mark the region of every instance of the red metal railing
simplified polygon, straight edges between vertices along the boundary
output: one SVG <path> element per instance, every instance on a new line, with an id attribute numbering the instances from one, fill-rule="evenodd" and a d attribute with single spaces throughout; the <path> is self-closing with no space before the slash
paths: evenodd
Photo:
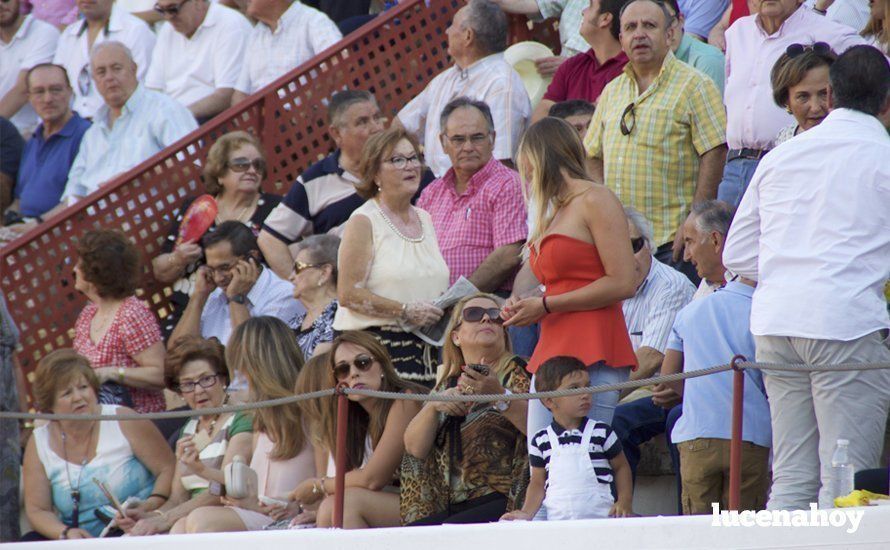
<path id="1" fill-rule="evenodd" d="M 116 227 L 126 232 L 141 250 L 146 265 L 145 278 L 140 295 L 161 318 L 167 316 L 171 289 L 153 279 L 147 265 L 158 254 L 174 211 L 186 197 L 204 191 L 199 172 L 207 152 L 217 137 L 234 129 L 248 131 L 261 138 L 269 163 L 269 176 L 264 183 L 265 191 L 283 193 L 304 169 L 330 152 L 334 145 L 327 134 L 326 101 L 335 91 L 347 88 L 372 90 L 384 112 L 395 113 L 448 65 L 445 31 L 456 11 L 465 3 L 460 0 L 433 0 L 428 7 L 423 0 L 407 1 L 379 16 L 321 54 L 220 115 L 180 141 L 108 183 L 100 189 L 0 250 L 0 283 L 12 315 L 21 329 L 23 352 L 18 356 L 26 373 L 32 372 L 40 358 L 54 349 L 70 345 L 75 321 L 86 300 L 73 288 L 74 251 L 78 237 L 91 228 Z M 511 33 L 514 41 L 535 38 L 552 45 L 558 40 L 552 22 L 531 27 L 524 18 L 511 18 Z"/>

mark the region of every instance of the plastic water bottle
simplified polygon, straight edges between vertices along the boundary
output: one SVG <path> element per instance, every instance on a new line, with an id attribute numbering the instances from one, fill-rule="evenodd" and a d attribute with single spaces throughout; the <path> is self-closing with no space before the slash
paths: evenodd
<path id="1" fill-rule="evenodd" d="M 851 493 L 854 488 L 854 469 L 849 457 L 849 440 L 843 439 L 838 439 L 836 448 L 831 460 L 832 472 L 832 498 L 844 497 Z"/>

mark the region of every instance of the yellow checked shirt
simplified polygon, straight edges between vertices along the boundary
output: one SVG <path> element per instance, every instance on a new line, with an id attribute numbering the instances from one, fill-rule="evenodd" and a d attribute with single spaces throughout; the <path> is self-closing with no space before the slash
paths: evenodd
<path id="1" fill-rule="evenodd" d="M 624 205 L 636 207 L 653 223 L 655 244 L 659 245 L 672 241 L 677 227 L 683 222 L 691 206 L 697 182 L 700 155 L 725 143 L 726 117 L 721 97 L 716 87 L 708 77 L 682 62 L 669 52 L 658 76 L 646 91 L 640 95 L 630 62 L 625 66 L 624 72 L 606 86 L 599 99 L 584 144 L 589 157 L 603 159 L 606 185 L 615 192 Z M 625 116 L 626 126 L 632 130 L 628 136 L 623 135 L 620 128 L 621 114 L 634 102 L 633 114 Z"/>

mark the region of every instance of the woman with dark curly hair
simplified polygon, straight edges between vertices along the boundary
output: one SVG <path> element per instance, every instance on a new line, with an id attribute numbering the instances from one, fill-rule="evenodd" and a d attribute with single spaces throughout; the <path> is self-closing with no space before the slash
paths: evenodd
<path id="1" fill-rule="evenodd" d="M 266 218 L 281 200 L 281 196 L 262 192 L 262 184 L 268 173 L 266 160 L 261 143 L 253 136 L 243 131 L 234 131 L 221 136 L 209 150 L 203 172 L 203 176 L 206 192 L 216 200 L 218 213 L 210 229 L 226 221 L 238 221 L 248 226 L 256 236 Z M 176 242 L 184 215 L 197 197 L 186 198 L 179 209 L 177 215 L 171 224 L 169 233 L 161 248 L 161 254 L 154 258 L 152 265 L 155 278 L 161 282 L 174 284 L 174 292 L 171 297 L 172 313 L 164 319 L 162 327 L 166 336 L 171 333 L 188 303 L 190 294 L 194 287 L 196 270 L 203 261 L 204 253 L 200 242 Z"/>
<path id="2" fill-rule="evenodd" d="M 75 287 L 91 301 L 81 312 L 75 324 L 74 349 L 88 359 L 102 386 L 99 393 L 100 403 L 131 406 L 138 412 L 162 412 L 166 407 L 163 393 L 165 352 L 157 319 L 144 303 L 135 297 L 142 270 L 138 251 L 122 232 L 110 230 L 94 230 L 86 233 L 77 245 L 79 260 L 74 269 Z"/>

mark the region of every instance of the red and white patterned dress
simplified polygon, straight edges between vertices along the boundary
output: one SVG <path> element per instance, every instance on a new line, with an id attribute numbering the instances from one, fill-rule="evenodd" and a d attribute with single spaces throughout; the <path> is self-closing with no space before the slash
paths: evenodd
<path id="1" fill-rule="evenodd" d="M 152 312 L 135 296 L 130 296 L 123 301 L 106 333 L 98 343 L 94 343 L 90 336 L 90 325 L 97 312 L 97 306 L 91 303 L 82 310 L 75 325 L 74 349 L 88 359 L 93 368 L 114 367 L 134 368 L 139 366 L 133 357 L 162 340 L 158 322 Z M 165 410 L 166 404 L 162 391 L 128 387 L 136 412 L 157 412 Z"/>

